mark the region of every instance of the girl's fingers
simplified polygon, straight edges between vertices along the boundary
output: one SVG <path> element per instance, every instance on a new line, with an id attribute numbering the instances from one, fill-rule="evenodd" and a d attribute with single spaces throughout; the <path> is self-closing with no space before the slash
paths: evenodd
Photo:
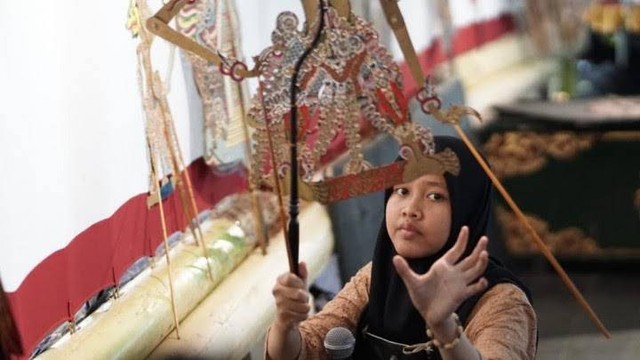
<path id="1" fill-rule="evenodd" d="M 461 270 L 466 271 L 475 265 L 482 251 L 485 251 L 488 243 L 488 239 L 486 236 L 482 236 L 476 245 L 472 253 L 458 264 L 460 266 Z"/>
<path id="2" fill-rule="evenodd" d="M 467 245 L 469 230 L 467 226 L 463 226 L 460 231 L 457 239 L 455 244 L 450 250 L 445 253 L 444 257 L 447 262 L 451 264 L 456 264 L 464 252 Z"/>
<path id="3" fill-rule="evenodd" d="M 479 278 L 485 271 L 487 267 L 488 263 L 488 253 L 484 250 L 479 254 L 475 263 L 468 269 L 464 271 L 464 276 L 468 283 L 472 282 Z"/>
<path id="4" fill-rule="evenodd" d="M 310 306 L 308 302 L 302 302 L 294 301 L 287 299 L 281 298 L 276 301 L 276 305 L 279 311 L 284 312 L 298 313 L 303 314 L 307 314 L 310 310 Z"/>
<path id="5" fill-rule="evenodd" d="M 282 287 L 278 286 L 273 289 L 272 293 L 276 299 L 280 298 L 305 303 L 309 301 L 309 296 L 307 292 L 303 290 L 295 288 L 290 288 Z"/>
<path id="6" fill-rule="evenodd" d="M 472 284 L 468 285 L 465 292 L 466 294 L 465 298 L 468 298 L 484 290 L 488 285 L 488 281 L 484 278 L 480 278 L 478 281 Z"/>
<path id="7" fill-rule="evenodd" d="M 277 311 L 281 319 L 291 321 L 301 321 L 305 319 L 310 310 L 309 297 L 307 293 L 299 289 L 285 288 L 276 286 L 273 291 L 276 304 Z"/>
<path id="8" fill-rule="evenodd" d="M 419 275 L 414 272 L 409 266 L 407 262 L 402 256 L 396 255 L 393 259 L 393 263 L 395 268 L 397 272 L 404 282 L 407 288 L 411 288 L 414 283 L 418 281 Z"/>
<path id="9" fill-rule="evenodd" d="M 276 300 L 281 299 L 287 299 L 304 303 L 309 302 L 309 296 L 304 283 L 300 278 L 290 273 L 286 273 L 281 275 L 277 278 L 276 283 L 272 291 L 272 293 Z M 307 268 L 303 266 L 305 272 Z"/>
<path id="10" fill-rule="evenodd" d="M 299 277 L 291 273 L 284 273 L 277 278 L 277 283 L 285 287 L 297 288 L 304 289 L 305 287 L 305 281 Z M 305 273 L 306 271 L 306 266 L 303 266 Z"/>
<path id="11" fill-rule="evenodd" d="M 277 278 L 276 283 L 272 291 L 276 304 L 279 321 L 285 324 L 293 324 L 305 320 L 308 316 L 310 309 L 309 298 L 305 283 L 308 273 L 305 262 L 299 263 L 300 277 L 290 273 L 284 273 Z"/>
<path id="12" fill-rule="evenodd" d="M 306 284 L 306 283 L 308 276 L 308 271 L 306 263 L 303 261 L 301 262 L 300 262 L 298 267 L 300 275 L 300 279 Z"/>

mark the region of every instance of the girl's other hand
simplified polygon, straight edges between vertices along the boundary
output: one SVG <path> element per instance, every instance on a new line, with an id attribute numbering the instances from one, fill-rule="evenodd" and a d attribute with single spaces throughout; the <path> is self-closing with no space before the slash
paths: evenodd
<path id="1" fill-rule="evenodd" d="M 488 262 L 488 254 L 486 250 L 488 240 L 487 236 L 482 236 L 471 254 L 464 259 L 460 259 L 466 249 L 469 233 L 468 227 L 464 226 L 461 230 L 454 246 L 435 262 L 426 274 L 418 274 L 413 271 L 403 257 L 396 255 L 393 260 L 397 272 L 403 280 L 414 305 L 430 327 L 438 326 L 448 319 L 455 310 L 461 305 L 463 301 L 486 288 L 488 282 L 481 276 L 486 269 Z"/>
<path id="2" fill-rule="evenodd" d="M 285 333 L 296 326 L 300 322 L 306 319 L 310 310 L 309 299 L 309 294 L 306 288 L 306 282 L 308 274 L 306 263 L 302 262 L 299 265 L 300 277 L 290 272 L 284 273 L 277 278 L 276 283 L 272 291 L 276 304 L 277 310 L 276 319 L 273 326 L 278 330 Z"/>

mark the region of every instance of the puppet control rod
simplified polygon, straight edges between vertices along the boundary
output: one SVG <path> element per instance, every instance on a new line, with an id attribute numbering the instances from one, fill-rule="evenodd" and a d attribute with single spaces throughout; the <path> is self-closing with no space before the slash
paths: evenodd
<path id="1" fill-rule="evenodd" d="M 296 275 L 300 275 L 299 270 L 299 225 L 297 216 L 299 212 L 298 180 L 297 145 L 297 107 L 296 103 L 298 90 L 299 91 L 297 82 L 300 70 L 305 60 L 309 55 L 318 45 L 324 25 L 324 14 L 326 10 L 324 0 L 320 0 L 319 6 L 318 26 L 312 44 L 305 51 L 295 64 L 294 71 L 291 82 L 290 95 L 290 137 L 291 155 L 290 160 L 291 164 L 290 173 L 290 185 L 289 221 L 287 250 L 289 254 L 289 261 L 290 271 Z"/>

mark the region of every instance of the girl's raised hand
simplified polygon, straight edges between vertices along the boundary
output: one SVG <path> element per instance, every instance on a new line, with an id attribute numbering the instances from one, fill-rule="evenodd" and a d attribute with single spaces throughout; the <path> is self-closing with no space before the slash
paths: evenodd
<path id="1" fill-rule="evenodd" d="M 464 226 L 461 230 L 454 246 L 435 262 L 426 274 L 418 274 L 413 271 L 403 257 L 396 255 L 393 260 L 397 272 L 403 280 L 414 305 L 430 327 L 442 324 L 461 305 L 463 301 L 486 288 L 488 282 L 481 276 L 486 269 L 488 262 L 488 254 L 486 250 L 488 239 L 485 235 L 481 237 L 471 254 L 464 259 L 460 259 L 466 249 L 469 233 L 468 227 Z"/>

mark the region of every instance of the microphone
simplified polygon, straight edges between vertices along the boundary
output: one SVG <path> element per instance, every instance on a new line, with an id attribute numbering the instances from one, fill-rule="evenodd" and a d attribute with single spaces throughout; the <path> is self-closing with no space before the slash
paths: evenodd
<path id="1" fill-rule="evenodd" d="M 355 343 L 355 339 L 352 333 L 347 329 L 343 327 L 334 327 L 325 335 L 324 344 L 325 349 L 331 359 L 351 359 L 351 356 L 354 350 Z"/>

